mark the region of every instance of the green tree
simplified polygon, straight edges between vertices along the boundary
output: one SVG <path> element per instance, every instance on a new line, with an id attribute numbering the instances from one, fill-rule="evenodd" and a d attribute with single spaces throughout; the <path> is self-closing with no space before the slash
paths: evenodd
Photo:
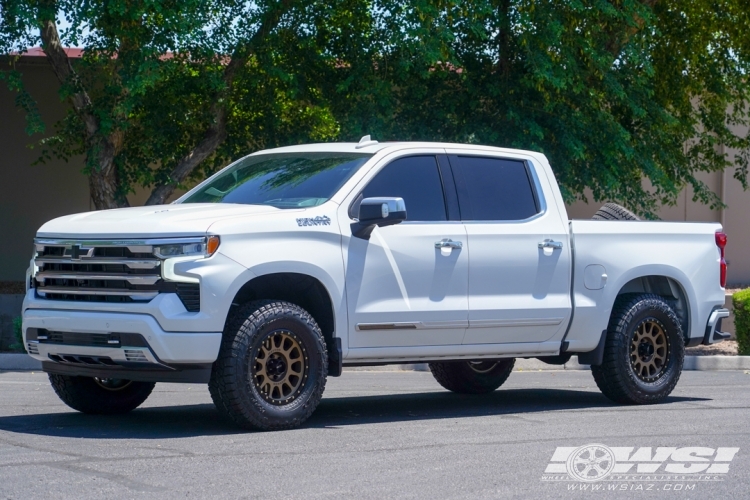
<path id="1" fill-rule="evenodd" d="M 165 203 L 177 187 L 192 178 L 202 176 L 239 154 L 289 141 L 332 139 L 338 132 L 337 126 L 321 102 L 314 80 L 306 79 L 298 61 L 313 65 L 320 64 L 308 18 L 312 3 L 286 0 L 247 2 L 228 0 L 111 0 L 107 1 L 3 0 L 0 33 L 0 52 L 16 55 L 35 45 L 41 45 L 61 85 L 61 94 L 71 105 L 67 117 L 57 125 L 56 134 L 42 141 L 45 157 L 69 158 L 72 154 L 85 154 L 92 198 L 97 209 L 127 206 L 126 195 L 139 185 L 152 188 L 147 204 Z M 23 91 L 17 72 L 5 74 L 14 89 L 21 91 L 18 103 L 30 112 L 29 131 L 41 130 L 33 103 Z M 63 48 L 69 45 L 84 47 L 82 59 L 73 62 Z M 71 25 L 59 31 L 58 24 L 63 16 Z"/>
<path id="2" fill-rule="evenodd" d="M 749 126 L 750 12 L 744 0 L 576 0 L 565 2 L 550 0 L 373 0 L 267 0 L 256 2 L 229 0 L 113 0 L 103 1 L 1 0 L 0 52 L 8 53 L 41 43 L 63 84 L 62 93 L 73 104 L 71 112 L 45 144 L 47 153 L 64 157 L 84 151 L 97 209 L 124 205 L 126 193 L 139 185 L 153 188 L 149 203 L 163 203 L 176 187 L 254 149 L 311 140 L 356 139 L 367 132 L 382 140 L 443 140 L 522 148 L 544 152 L 550 159 L 567 201 L 583 197 L 588 187 L 596 200 L 616 200 L 649 217 L 660 203 L 674 203 L 678 192 L 691 185 L 697 199 L 715 208 L 722 203 L 699 179 L 698 172 L 718 171 L 736 162 L 735 176 L 746 188 L 750 139 L 731 130 Z M 40 130 L 33 102 L 23 91 L 18 77 L 11 72 L 6 78 L 19 93 L 18 104 L 29 112 L 28 131 Z M 62 44 L 84 46 L 83 60 L 73 65 L 64 55 Z M 72 27 L 58 34 L 54 21 L 63 14 Z"/>
<path id="3" fill-rule="evenodd" d="M 388 5 L 399 28 L 371 29 L 372 51 L 356 58 L 357 64 L 338 66 L 339 77 L 330 79 L 346 97 L 332 103 L 334 113 L 341 123 L 343 135 L 353 138 L 364 128 L 378 138 L 458 141 L 536 150 L 547 154 L 567 200 L 582 199 L 588 187 L 597 201 L 614 199 L 651 218 L 658 203 L 674 203 L 678 192 L 691 185 L 697 199 L 716 208 L 722 203 L 696 176 L 697 172 L 719 171 L 736 162 L 735 176 L 746 189 L 750 141 L 746 133 L 732 133 L 731 126 L 747 127 L 750 59 L 750 12 L 746 0 L 578 0 L 495 0 L 491 1 L 395 3 Z"/>

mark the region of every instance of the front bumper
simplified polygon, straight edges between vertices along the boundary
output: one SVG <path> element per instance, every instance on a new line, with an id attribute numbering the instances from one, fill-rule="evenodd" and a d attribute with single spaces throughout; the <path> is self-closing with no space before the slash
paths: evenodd
<path id="1" fill-rule="evenodd" d="M 27 351 L 34 358 L 42 361 L 44 370 L 48 372 L 101 377 L 103 372 L 110 377 L 129 378 L 135 380 L 145 380 L 138 373 L 154 372 L 151 379 L 167 381 L 175 378 L 170 373 L 199 368 L 205 371 L 217 358 L 222 336 L 221 332 L 165 332 L 153 317 L 143 314 L 107 313 L 47 309 L 26 309 L 23 319 L 24 342 Z M 131 371 L 135 376 L 126 376 Z M 119 339 L 116 343 L 108 339 Z"/>
<path id="2" fill-rule="evenodd" d="M 712 311 L 708 320 L 704 337 L 702 343 L 704 345 L 709 345 L 729 339 L 730 335 L 721 331 L 722 319 L 729 317 L 730 314 L 728 309 L 720 308 Z"/>
<path id="3" fill-rule="evenodd" d="M 29 328 L 26 332 L 26 347 L 31 355 L 43 358 L 42 367 L 45 372 L 66 375 L 157 382 L 182 382 L 205 383 L 210 379 L 211 363 L 185 364 L 167 364 L 158 359 L 144 338 L 138 334 L 90 334 L 74 332 L 54 332 L 44 329 Z"/>

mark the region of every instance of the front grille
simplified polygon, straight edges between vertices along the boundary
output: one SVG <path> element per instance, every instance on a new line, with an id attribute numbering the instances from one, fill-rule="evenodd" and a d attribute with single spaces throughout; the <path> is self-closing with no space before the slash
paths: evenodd
<path id="1" fill-rule="evenodd" d="M 126 348 L 125 353 L 126 360 L 130 362 L 148 362 L 144 352 L 140 350 L 127 350 Z"/>
<path id="2" fill-rule="evenodd" d="M 200 311 L 200 289 L 198 284 L 189 284 L 165 281 L 162 277 L 162 261 L 154 255 L 154 246 L 147 241 L 61 241 L 37 240 L 35 263 L 38 269 L 33 281 L 33 286 L 38 297 L 48 300 L 79 302 L 94 302 L 119 303 L 148 302 L 161 293 L 176 293 L 188 311 L 195 312 Z"/>
<path id="3" fill-rule="evenodd" d="M 69 345 L 89 346 L 96 347 L 119 347 L 120 343 L 119 336 L 107 334 L 97 334 L 73 332 L 62 332 L 39 330 L 38 337 L 38 342 L 43 343 Z"/>
<path id="4" fill-rule="evenodd" d="M 68 332 L 64 332 L 35 328 L 28 328 L 26 332 L 27 339 L 30 345 L 56 345 L 119 348 L 122 346 L 133 347 L 149 347 L 148 343 L 141 334 L 124 332 L 100 333 Z"/>
<path id="5" fill-rule="evenodd" d="M 78 364 L 89 365 L 97 365 L 118 366 L 118 364 L 109 357 L 96 356 L 74 355 L 64 355 L 48 354 L 49 359 L 58 363 Z"/>

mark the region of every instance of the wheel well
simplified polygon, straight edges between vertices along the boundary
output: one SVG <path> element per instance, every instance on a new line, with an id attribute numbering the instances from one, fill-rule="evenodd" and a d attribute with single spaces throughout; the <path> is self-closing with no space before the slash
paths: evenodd
<path id="1" fill-rule="evenodd" d="M 668 300 L 680 320 L 685 339 L 689 338 L 690 333 L 689 314 L 689 303 L 686 297 L 684 290 L 678 281 L 668 277 L 653 275 L 636 278 L 626 283 L 618 293 L 618 297 L 623 294 L 630 293 L 649 293 L 661 296 Z"/>
<path id="2" fill-rule="evenodd" d="M 329 347 L 334 345 L 335 318 L 332 302 L 327 290 L 319 280 L 307 275 L 296 273 L 276 273 L 256 277 L 247 283 L 238 291 L 233 300 L 229 316 L 238 307 L 245 303 L 255 300 L 265 299 L 285 301 L 293 303 L 303 308 L 313 317 L 320 328 Z"/>

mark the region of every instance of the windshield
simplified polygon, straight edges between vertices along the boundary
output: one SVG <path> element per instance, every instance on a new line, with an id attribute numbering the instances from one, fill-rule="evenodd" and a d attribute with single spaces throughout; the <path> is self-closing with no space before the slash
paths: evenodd
<path id="1" fill-rule="evenodd" d="M 226 169 L 208 183 L 189 193 L 182 203 L 227 203 L 269 205 L 279 208 L 292 208 L 313 207 L 328 201 L 341 187 L 372 155 L 368 154 L 321 152 L 301 152 L 297 153 L 270 154 L 247 157 Z"/>

